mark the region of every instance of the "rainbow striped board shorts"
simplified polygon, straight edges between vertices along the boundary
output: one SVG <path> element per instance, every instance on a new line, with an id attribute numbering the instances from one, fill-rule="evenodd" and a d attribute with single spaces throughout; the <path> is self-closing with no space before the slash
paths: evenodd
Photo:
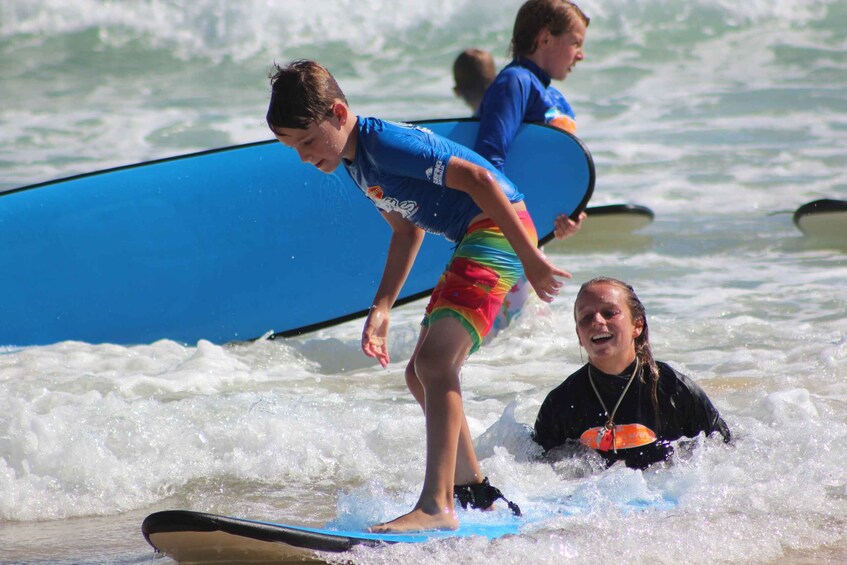
<path id="1" fill-rule="evenodd" d="M 507 294 L 524 273 L 522 264 L 501 230 L 490 218 L 470 224 L 464 236 L 455 249 L 446 269 L 442 274 L 431 296 L 422 325 L 427 327 L 437 320 L 448 316 L 456 318 L 465 326 L 473 341 L 470 353 L 476 351 L 491 328 L 500 311 Z M 523 210 L 518 216 L 534 244 L 537 244 L 537 233 L 529 213 Z"/>

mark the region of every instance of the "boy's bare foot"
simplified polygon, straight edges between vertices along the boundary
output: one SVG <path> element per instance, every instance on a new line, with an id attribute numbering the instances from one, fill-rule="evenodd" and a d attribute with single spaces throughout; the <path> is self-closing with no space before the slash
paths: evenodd
<path id="1" fill-rule="evenodd" d="M 369 532 L 380 533 L 392 533 L 431 530 L 456 530 L 459 526 L 459 522 L 455 512 L 451 511 L 429 514 L 418 508 L 391 521 L 369 527 Z"/>

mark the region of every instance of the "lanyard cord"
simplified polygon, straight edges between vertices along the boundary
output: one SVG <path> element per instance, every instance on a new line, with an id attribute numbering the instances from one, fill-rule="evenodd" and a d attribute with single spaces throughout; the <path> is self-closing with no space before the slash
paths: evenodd
<path id="1" fill-rule="evenodd" d="M 633 371 L 625 387 L 611 413 L 609 413 L 596 385 L 593 378 L 591 369 L 592 367 L 589 362 L 588 373 L 589 381 L 607 417 L 607 422 L 604 428 L 612 433 L 613 439 L 614 452 L 617 453 L 614 438 L 615 430 L 614 417 L 622 401 L 640 368 L 640 359 L 636 358 L 636 363 Z"/>

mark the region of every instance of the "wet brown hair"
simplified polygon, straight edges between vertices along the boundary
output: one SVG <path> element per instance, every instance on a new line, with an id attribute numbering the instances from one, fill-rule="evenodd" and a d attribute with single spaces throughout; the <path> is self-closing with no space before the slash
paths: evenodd
<path id="1" fill-rule="evenodd" d="M 491 54 L 487 51 L 475 48 L 470 48 L 463 51 L 455 60 L 453 66 L 453 72 L 455 83 L 455 90 L 457 94 L 466 100 L 481 100 L 487 88 L 495 78 L 497 73 L 495 63 Z"/>
<path id="2" fill-rule="evenodd" d="M 576 4 L 567 0 L 528 0 L 521 7 L 516 16 L 511 43 L 511 56 L 516 58 L 533 54 L 538 47 L 537 43 L 538 35 L 545 29 L 553 35 L 558 36 L 571 30 L 577 20 L 581 20 L 587 28 L 591 20 Z"/>
<path id="3" fill-rule="evenodd" d="M 276 133 L 278 128 L 307 129 L 312 122 L 319 122 L 331 115 L 331 107 L 337 101 L 347 102 L 345 95 L 334 78 L 326 68 L 316 62 L 307 60 L 298 60 L 284 67 L 274 64 L 274 70 L 270 78 L 272 93 L 266 118 L 269 128 Z"/>
<path id="4" fill-rule="evenodd" d="M 593 285 L 605 284 L 620 289 L 624 294 L 633 322 L 640 320 L 643 326 L 640 334 L 635 340 L 636 357 L 643 367 L 647 367 L 650 375 L 651 385 L 651 397 L 655 410 L 658 415 L 658 403 L 657 392 L 659 377 L 659 371 L 652 353 L 649 337 L 649 332 L 645 307 L 636 294 L 632 286 L 620 280 L 608 277 L 597 277 L 586 282 L 581 286 L 574 303 L 574 316 L 576 320 L 576 306 L 585 291 Z"/>

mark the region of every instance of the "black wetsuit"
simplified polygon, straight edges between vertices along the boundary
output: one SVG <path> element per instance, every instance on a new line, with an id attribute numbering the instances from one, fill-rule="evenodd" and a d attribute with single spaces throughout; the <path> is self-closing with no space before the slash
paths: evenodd
<path id="1" fill-rule="evenodd" d="M 660 374 L 657 393 L 659 410 L 657 415 L 652 401 L 649 368 L 641 367 L 642 378 L 636 376 L 621 403 L 614 417 L 615 424 L 624 426 L 638 424 L 655 434 L 656 441 L 638 447 L 596 450 L 610 464 L 622 459 L 628 467 L 643 468 L 653 463 L 668 459 L 674 451 L 670 443 L 682 437 L 695 437 L 701 432 L 719 432 L 726 442 L 730 441 L 730 430 L 703 390 L 694 382 L 665 363 L 657 362 Z M 589 365 L 586 364 L 548 394 L 539 411 L 534 427 L 534 440 L 547 451 L 570 442 L 577 441 L 590 429 L 604 427 L 608 417 L 589 381 Z M 635 362 L 618 376 L 609 376 L 592 367 L 593 380 L 608 410 L 612 411 L 626 386 L 635 365 Z"/>

